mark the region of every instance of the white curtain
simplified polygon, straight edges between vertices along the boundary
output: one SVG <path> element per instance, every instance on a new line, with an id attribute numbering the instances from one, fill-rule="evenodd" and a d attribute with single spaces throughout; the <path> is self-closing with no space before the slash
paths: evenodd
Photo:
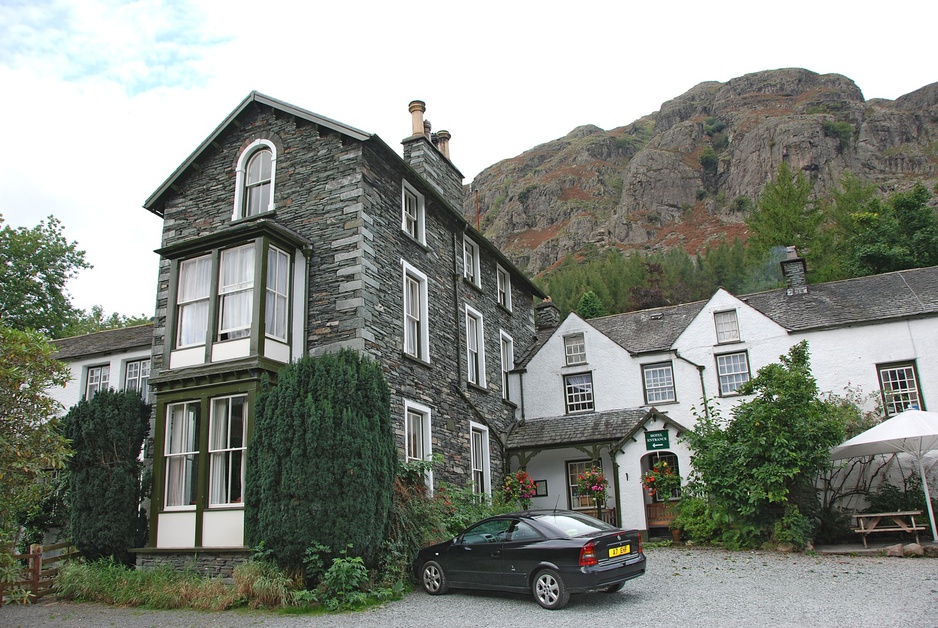
<path id="1" fill-rule="evenodd" d="M 204 344 L 207 330 L 208 318 L 208 302 L 211 280 L 211 259 L 209 255 L 198 258 L 181 262 L 179 268 L 179 283 L 177 299 L 178 309 L 178 333 L 177 346 L 181 347 Z"/>
<path id="2" fill-rule="evenodd" d="M 219 282 L 219 291 L 221 295 L 220 340 L 226 340 L 249 336 L 252 317 L 253 303 L 254 255 L 254 245 L 223 251 L 221 255 L 221 266 Z"/>
<path id="3" fill-rule="evenodd" d="M 287 314 L 288 299 L 287 295 L 288 285 L 288 270 L 289 259 L 286 254 L 274 248 L 269 248 L 268 258 L 265 329 L 267 334 L 282 340 L 286 340 Z"/>
<path id="4" fill-rule="evenodd" d="M 240 397 L 214 399 L 210 436 L 209 449 L 211 453 L 210 476 L 210 505 L 220 505 L 241 502 L 243 479 L 243 469 L 242 460 L 245 442 L 245 397 Z"/>
<path id="5" fill-rule="evenodd" d="M 165 507 L 189 505 L 194 501 L 194 477 L 197 470 L 197 457 L 198 421 L 197 406 L 193 404 L 175 404 L 170 407 L 167 419 L 166 455 L 167 473 L 165 496 Z"/>

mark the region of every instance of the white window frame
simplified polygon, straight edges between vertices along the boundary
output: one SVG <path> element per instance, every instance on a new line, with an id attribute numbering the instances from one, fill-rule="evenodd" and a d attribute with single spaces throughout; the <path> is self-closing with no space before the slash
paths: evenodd
<path id="1" fill-rule="evenodd" d="M 514 358 L 513 341 L 512 337 L 503 330 L 500 330 L 500 352 L 502 391 L 502 399 L 511 401 L 509 373 L 514 367 Z"/>
<path id="2" fill-rule="evenodd" d="M 470 420 L 470 475 L 473 493 L 491 495 L 491 477 L 489 431 L 485 425 Z"/>
<path id="3" fill-rule="evenodd" d="M 661 362 L 642 365 L 642 374 L 646 405 L 652 405 L 656 403 L 667 403 L 676 402 L 676 390 L 674 380 L 673 366 L 671 362 Z"/>
<path id="4" fill-rule="evenodd" d="M 245 473 L 248 415 L 247 395 L 242 394 L 211 398 L 210 402 L 209 449 L 209 507 L 243 507 L 243 497 Z M 241 405 L 241 419 L 240 434 L 232 434 L 233 400 L 238 400 Z M 220 416 L 219 410 L 224 411 L 224 416 Z"/>
<path id="5" fill-rule="evenodd" d="M 567 366 L 583 364 L 587 362 L 585 342 L 585 334 L 581 332 L 566 335 L 563 337 L 565 362 Z"/>
<path id="6" fill-rule="evenodd" d="M 405 180 L 402 183 L 402 230 L 421 244 L 426 246 L 425 203 L 425 196 L 419 192 Z"/>
<path id="7" fill-rule="evenodd" d="M 427 406 L 404 398 L 404 449 L 406 462 L 429 461 L 433 459 L 432 442 L 432 416 L 431 409 Z M 426 486 L 432 490 L 433 482 L 433 475 L 432 470 L 428 474 L 426 480 Z M 419 420 L 419 429 L 415 431 L 411 427 Z M 423 451 L 414 451 L 415 446 L 419 446 Z M 411 435 L 417 436 L 417 442 Z"/>
<path id="8" fill-rule="evenodd" d="M 741 339 L 737 312 L 735 309 L 715 312 L 713 314 L 717 340 L 717 344 L 737 342 Z"/>
<path id="9" fill-rule="evenodd" d="M 291 262 L 290 254 L 270 244 L 268 249 L 267 264 L 265 319 L 265 335 L 274 339 L 286 342 L 289 330 L 290 294 Z M 284 286 L 277 285 L 280 279 L 285 279 Z M 276 274 L 272 277 L 272 265 L 277 267 L 273 270 Z M 281 269 L 285 274 L 285 278 L 280 275 Z M 277 332 L 282 326 L 282 334 Z"/>
<path id="10" fill-rule="evenodd" d="M 466 320 L 465 324 L 466 340 L 466 353 L 467 381 L 472 384 L 484 388 L 486 387 L 485 348 L 484 322 L 482 313 L 467 304 L 465 308 Z"/>
<path id="11" fill-rule="evenodd" d="M 906 362 L 896 362 L 877 365 L 877 374 L 880 385 L 880 390 L 884 406 L 885 415 L 889 417 L 909 409 L 925 410 L 922 397 L 915 360 Z"/>
<path id="12" fill-rule="evenodd" d="M 508 311 L 512 311 L 511 290 L 511 277 L 509 272 L 499 264 L 496 268 L 497 290 L 497 302 Z"/>
<path id="13" fill-rule="evenodd" d="M 595 411 L 595 400 L 592 373 L 591 371 L 572 374 L 563 375 L 564 389 L 564 396 L 566 411 L 569 414 L 591 412 Z M 573 381 L 574 378 L 587 378 L 587 380 L 576 382 Z"/>
<path id="14" fill-rule="evenodd" d="M 250 216 L 243 216 L 245 199 L 246 171 L 247 163 L 256 152 L 267 149 L 271 152 L 271 164 L 270 191 L 268 207 L 257 215 L 272 211 L 276 208 L 274 200 L 276 186 L 277 156 L 276 146 L 270 141 L 265 139 L 257 139 L 244 149 L 239 157 L 236 168 L 236 187 L 232 217 L 233 221 Z"/>
<path id="15" fill-rule="evenodd" d="M 208 254 L 193 258 L 179 261 L 178 266 L 176 309 L 175 323 L 176 327 L 175 348 L 179 349 L 205 345 L 209 326 L 209 307 L 212 294 L 212 276 L 213 270 L 212 255 Z M 202 334 L 195 333 L 188 343 L 184 341 L 184 325 L 186 320 L 197 320 L 197 324 L 192 326 Z M 192 269 L 193 276 L 192 295 L 182 287 L 188 268 Z M 196 291 L 198 279 L 204 272 L 206 283 L 204 292 Z M 189 312 L 191 317 L 184 316 L 184 312 Z"/>
<path id="16" fill-rule="evenodd" d="M 140 360 L 130 360 L 125 363 L 124 371 L 125 375 L 124 380 L 124 390 L 139 390 L 144 403 L 149 401 L 149 392 L 148 381 L 150 369 L 150 360 L 148 358 Z"/>
<path id="17" fill-rule="evenodd" d="M 716 355 L 715 357 L 719 382 L 720 394 L 722 396 L 736 395 L 739 387 L 750 379 L 750 370 L 747 351 L 743 351 Z M 730 369 L 729 367 L 738 367 L 740 363 L 739 358 L 742 358 L 742 365 L 745 366 L 745 370 L 734 368 Z"/>
<path id="18" fill-rule="evenodd" d="M 165 478 L 164 491 L 164 510 L 194 510 L 196 506 L 195 501 L 198 494 L 199 420 L 200 404 L 197 400 L 167 404 L 166 409 L 165 442 L 164 449 Z M 172 419 L 173 413 L 178 407 L 182 412 L 181 418 L 183 424 L 177 427 L 187 430 L 177 436 L 172 428 L 177 425 Z"/>
<path id="19" fill-rule="evenodd" d="M 425 362 L 430 363 L 428 291 L 428 280 L 426 275 L 402 259 L 402 306 L 403 328 L 403 352 Z M 415 308 L 411 302 L 411 297 L 416 292 L 420 300 Z M 412 286 L 416 290 L 409 290 Z M 419 319 L 414 318 L 419 315 Z"/>
<path id="20" fill-rule="evenodd" d="M 255 277 L 257 269 L 256 243 L 233 247 L 221 250 L 219 254 L 218 283 L 218 321 L 217 342 L 224 342 L 250 336 L 254 318 L 254 299 Z M 243 276 L 236 276 L 237 281 L 226 285 L 223 280 L 223 275 L 226 271 L 225 259 L 227 255 L 234 255 L 238 256 L 239 268 L 247 269 L 247 274 Z M 230 322 L 225 326 L 226 307 L 229 300 L 234 304 L 246 299 L 248 303 L 246 319 L 236 319 L 237 325 Z M 252 262 L 248 265 L 240 262 L 246 254 Z"/>
<path id="21" fill-rule="evenodd" d="M 105 390 L 109 388 L 110 384 L 109 378 L 110 364 L 89 366 L 86 371 L 86 384 L 85 388 L 84 399 L 90 401 L 94 394 L 101 390 Z"/>
<path id="22" fill-rule="evenodd" d="M 479 245 L 466 236 L 463 237 L 463 255 L 464 279 L 476 287 L 481 288 L 480 255 Z"/>
<path id="23" fill-rule="evenodd" d="M 592 498 L 576 495 L 577 484 L 576 479 L 579 474 L 590 470 L 595 466 L 602 472 L 602 461 L 582 460 L 576 460 L 574 461 L 567 461 L 566 465 L 567 475 L 567 490 L 568 498 L 571 510 L 595 509 L 595 504 Z M 601 505 L 605 508 L 605 504 Z"/>

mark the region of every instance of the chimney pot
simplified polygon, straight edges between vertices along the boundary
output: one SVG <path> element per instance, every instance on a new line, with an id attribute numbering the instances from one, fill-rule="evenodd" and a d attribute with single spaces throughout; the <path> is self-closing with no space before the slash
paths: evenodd
<path id="1" fill-rule="evenodd" d="M 412 116 L 412 135 L 420 135 L 425 133 L 424 129 L 425 125 L 423 115 L 426 110 L 425 102 L 418 100 L 414 100 L 409 103 L 409 111 Z"/>
<path id="2" fill-rule="evenodd" d="M 451 139 L 451 135 L 448 131 L 444 130 L 440 130 L 437 134 L 438 142 L 438 148 L 443 154 L 447 159 L 450 159 L 449 144 L 449 140 Z"/>
<path id="3" fill-rule="evenodd" d="M 424 120 L 423 125 L 423 133 L 429 140 L 431 137 L 431 130 L 432 126 L 429 120 Z"/>

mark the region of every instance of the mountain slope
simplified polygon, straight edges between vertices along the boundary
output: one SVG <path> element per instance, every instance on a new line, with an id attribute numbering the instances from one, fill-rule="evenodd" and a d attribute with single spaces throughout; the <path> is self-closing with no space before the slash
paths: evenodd
<path id="1" fill-rule="evenodd" d="M 491 166 L 478 175 L 464 198 L 464 213 L 475 225 L 477 197 L 482 231 L 523 268 L 536 275 L 570 254 L 591 246 L 651 250 L 680 246 L 693 254 L 717 240 L 746 235 L 743 219 L 781 161 L 813 178 L 816 194 L 827 194 L 848 170 L 888 191 L 905 188 L 922 179 L 931 189 L 938 180 L 938 82 L 891 101 L 880 99 L 867 101 L 852 80 L 837 74 L 820 75 L 803 69 L 782 69 L 750 74 L 725 82 L 704 82 L 662 105 L 658 112 L 607 132 L 593 125 L 580 126 L 566 135 Z"/>

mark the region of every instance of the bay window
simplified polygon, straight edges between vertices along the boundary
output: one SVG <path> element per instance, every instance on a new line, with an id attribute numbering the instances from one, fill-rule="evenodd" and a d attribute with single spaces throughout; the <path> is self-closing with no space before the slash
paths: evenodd
<path id="1" fill-rule="evenodd" d="M 186 260 L 179 262 L 179 278 L 177 296 L 177 326 L 176 347 L 180 348 L 205 344 L 208 325 L 209 298 L 211 290 L 212 263 L 210 254 L 193 259 Z"/>
<path id="2" fill-rule="evenodd" d="M 244 457 L 246 445 L 247 418 L 246 414 L 246 395 L 212 399 L 209 439 L 210 470 L 209 503 L 213 506 L 241 503 L 244 477 Z"/>
<path id="3" fill-rule="evenodd" d="M 254 244 L 221 251 L 219 285 L 219 321 L 218 340 L 223 341 L 250 336 L 253 308 L 254 262 Z"/>
<path id="4" fill-rule="evenodd" d="M 268 252 L 266 310 L 265 330 L 267 335 L 286 342 L 287 334 L 289 275 L 289 255 L 271 245 Z"/>
<path id="5" fill-rule="evenodd" d="M 199 404 L 195 402 L 170 404 L 167 409 L 165 448 L 165 465 L 166 469 L 164 506 L 168 508 L 194 506 L 197 492 L 199 421 Z"/>

